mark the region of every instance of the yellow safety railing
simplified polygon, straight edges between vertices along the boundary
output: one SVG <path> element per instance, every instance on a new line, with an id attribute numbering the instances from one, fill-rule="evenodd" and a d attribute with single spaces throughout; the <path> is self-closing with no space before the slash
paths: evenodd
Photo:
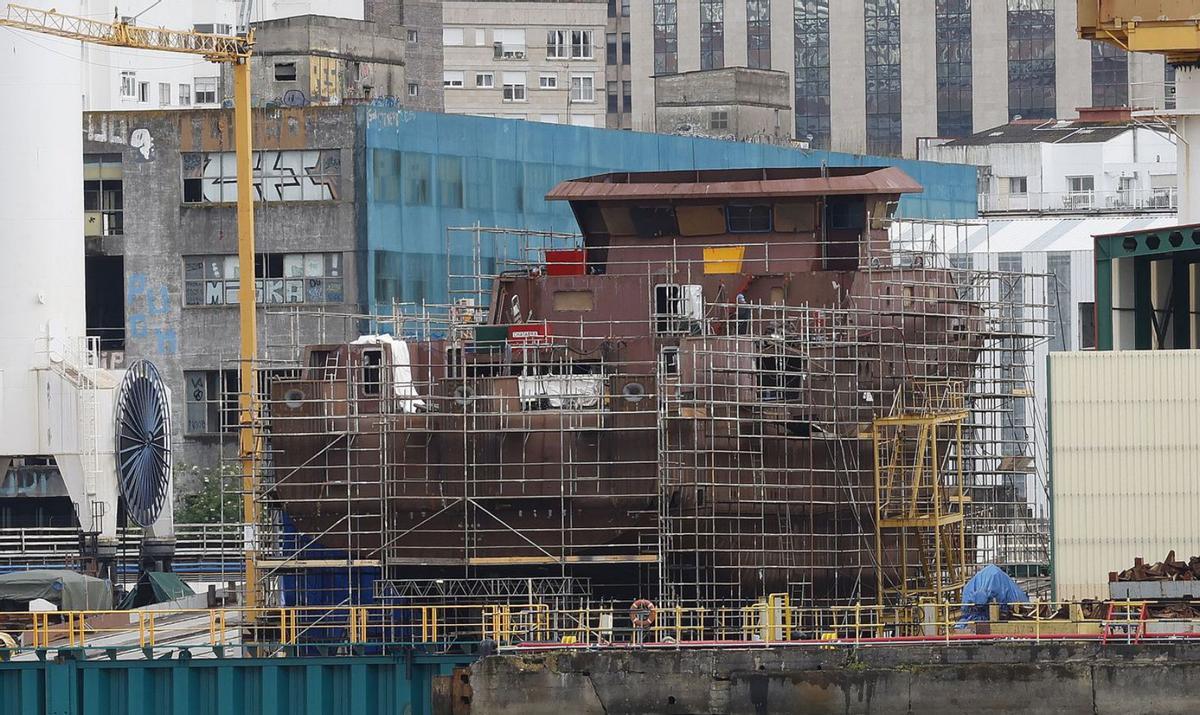
<path id="1" fill-rule="evenodd" d="M 239 608 L 0 613 L 0 628 L 24 649 L 71 648 L 147 648 L 207 646 L 218 648 L 252 643 L 289 647 L 315 643 L 348 646 L 403 644 L 407 645 L 474 644 L 488 638 L 505 647 L 560 647 L 564 645 L 652 644 L 664 645 L 809 643 L 835 647 L 839 644 L 919 640 L 1080 638 L 1138 640 L 1167 636 L 1200 638 L 1200 618 L 1179 617 L 1180 607 L 1157 619 L 1154 608 L 1136 600 L 1107 603 L 1038 602 L 1002 608 L 994 604 L 977 609 L 976 620 L 964 621 L 960 604 L 927 602 L 901 607 L 860 604 L 832 607 L 799 606 L 787 593 L 774 593 L 746 606 L 709 608 L 677 604 L 655 609 L 653 617 L 634 627 L 628 609 L 610 604 L 563 609 L 540 603 L 512 604 L 363 605 L 330 607 Z M 1200 603 L 1175 605 L 1189 605 L 1200 615 Z"/>

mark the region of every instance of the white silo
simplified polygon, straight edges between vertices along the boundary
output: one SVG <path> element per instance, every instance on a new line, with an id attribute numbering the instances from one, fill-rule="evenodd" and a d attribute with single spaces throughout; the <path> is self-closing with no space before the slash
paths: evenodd
<path id="1" fill-rule="evenodd" d="M 0 27 L 0 158 L 0 348 L 0 478 L 7 472 L 14 458 L 53 457 L 83 531 L 96 533 L 100 557 L 115 552 L 119 500 L 118 449 L 115 404 L 122 374 L 99 369 L 86 341 L 81 68 L 81 42 Z M 169 489 L 161 520 L 150 530 L 166 536 L 173 530 Z M 54 1 L 57 12 L 77 14 L 80 3 Z M 124 443 L 133 455 L 136 439 Z"/>

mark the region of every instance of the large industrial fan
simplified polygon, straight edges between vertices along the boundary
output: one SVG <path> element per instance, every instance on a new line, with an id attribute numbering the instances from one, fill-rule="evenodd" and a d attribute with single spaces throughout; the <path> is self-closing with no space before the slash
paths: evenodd
<path id="1" fill-rule="evenodd" d="M 148 528 L 157 520 L 167 499 L 171 485 L 171 437 L 169 392 L 155 366 L 147 360 L 137 360 L 127 368 L 117 392 L 115 433 L 118 484 L 128 517 L 140 527 Z"/>

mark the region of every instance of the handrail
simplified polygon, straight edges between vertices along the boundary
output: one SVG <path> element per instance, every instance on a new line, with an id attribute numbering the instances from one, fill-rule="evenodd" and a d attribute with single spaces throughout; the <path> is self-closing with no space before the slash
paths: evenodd
<path id="1" fill-rule="evenodd" d="M 625 609 L 611 604 L 559 609 L 543 604 L 360 605 L 308 607 L 186 609 L 0 613 L 0 630 L 14 637 L 20 653 L 56 648 L 131 649 L 206 647 L 218 649 L 255 643 L 269 647 L 472 646 L 488 638 L 503 648 L 618 647 L 641 646 L 707 647 L 723 645 L 881 645 L 917 642 L 1087 640 L 1141 643 L 1163 638 L 1200 638 L 1200 617 L 1155 619 L 1143 601 L 1115 601 L 1106 606 L 1073 602 L 1043 602 L 985 607 L 982 620 L 964 622 L 962 604 L 925 602 L 904 608 L 861 603 L 834 607 L 797 606 L 782 592 L 741 607 L 710 608 L 677 604 L 659 608 L 651 626 L 634 628 Z M 1200 602 L 1191 605 L 1200 614 Z M 1089 615 L 1085 608 L 1101 609 Z"/>

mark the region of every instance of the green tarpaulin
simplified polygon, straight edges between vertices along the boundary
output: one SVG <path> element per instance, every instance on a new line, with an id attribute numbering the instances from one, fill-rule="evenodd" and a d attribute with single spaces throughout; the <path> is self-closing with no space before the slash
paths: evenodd
<path id="1" fill-rule="evenodd" d="M 111 610 L 113 603 L 111 586 L 107 580 L 87 576 L 66 570 L 33 570 L 0 575 L 0 601 L 14 602 L 21 608 L 31 600 L 40 598 L 49 601 L 65 611 L 98 610 Z"/>
<path id="2" fill-rule="evenodd" d="M 132 590 L 122 600 L 118 608 L 125 610 L 168 601 L 190 595 L 194 595 L 194 591 L 175 574 L 166 572 L 144 572 Z"/>

